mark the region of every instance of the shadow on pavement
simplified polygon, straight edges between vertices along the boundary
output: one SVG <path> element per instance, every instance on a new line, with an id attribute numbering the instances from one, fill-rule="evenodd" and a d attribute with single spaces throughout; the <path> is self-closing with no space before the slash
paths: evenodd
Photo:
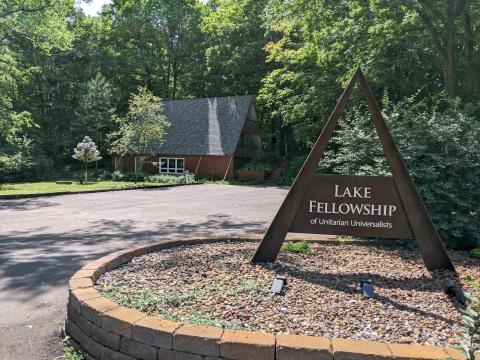
<path id="1" fill-rule="evenodd" d="M 5 291 L 17 293 L 19 297 L 29 298 L 48 291 L 51 287 L 65 285 L 72 274 L 85 264 L 104 255 L 129 246 L 159 241 L 170 237 L 218 235 L 220 233 L 262 233 L 268 225 L 266 222 L 247 222 L 232 220 L 229 216 L 215 214 L 208 217 L 205 221 L 197 222 L 184 222 L 180 223 L 172 220 L 159 223 L 156 227 L 149 230 L 141 230 L 135 221 L 126 221 L 98 220 L 86 228 L 67 233 L 57 233 L 35 234 L 31 235 L 27 232 L 14 232 L 0 238 L 0 279 L 5 279 L 0 284 L 0 292 Z"/>

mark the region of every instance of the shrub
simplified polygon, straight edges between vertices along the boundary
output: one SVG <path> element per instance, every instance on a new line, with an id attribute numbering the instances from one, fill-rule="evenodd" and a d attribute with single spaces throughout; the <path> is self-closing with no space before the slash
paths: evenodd
<path id="1" fill-rule="evenodd" d="M 306 155 L 300 155 L 302 156 L 297 156 L 293 158 L 292 158 L 287 167 L 277 182 L 278 185 L 290 185 L 292 184 L 300 169 L 304 163 L 306 159 Z"/>
<path id="2" fill-rule="evenodd" d="M 100 181 L 110 180 L 112 178 L 112 174 L 107 170 L 103 169 L 100 169 L 94 173 L 97 180 Z"/>
<path id="3" fill-rule="evenodd" d="M 195 179 L 194 175 L 187 172 L 188 173 L 186 173 L 182 175 L 166 175 L 168 174 L 162 175 L 155 175 L 147 176 L 145 179 L 146 182 L 157 183 L 181 184 L 190 184 L 195 183 Z"/>
<path id="4" fill-rule="evenodd" d="M 251 162 L 246 164 L 240 169 L 243 170 L 258 171 L 262 171 L 271 172 L 272 170 L 272 165 L 265 163 L 259 163 Z"/>
<path id="5" fill-rule="evenodd" d="M 313 253 L 313 251 L 307 241 L 303 240 L 304 241 L 296 242 L 287 242 L 282 245 L 281 251 L 295 253 L 309 254 Z"/>
<path id="6" fill-rule="evenodd" d="M 459 328 L 457 335 L 460 341 L 460 343 L 455 347 L 462 351 L 468 360 L 476 360 L 476 349 L 480 341 L 480 298 L 466 292 L 465 295 L 467 299 L 467 304 L 466 308 L 461 310 L 461 314 Z M 480 284 L 472 280 L 468 282 L 476 289 L 480 289 Z"/>
<path id="7" fill-rule="evenodd" d="M 111 179 L 114 181 L 118 182 L 119 181 L 124 181 L 124 174 L 119 170 L 115 170 L 111 175 Z"/>
<path id="8" fill-rule="evenodd" d="M 480 248 L 475 248 L 470 251 L 470 256 L 476 258 L 480 259 Z"/>
<path id="9" fill-rule="evenodd" d="M 127 181 L 132 182 L 136 181 L 137 182 L 144 182 L 146 177 L 150 176 L 148 173 L 144 172 L 136 172 L 138 173 L 132 172 L 127 172 L 122 174 L 124 175 L 123 181 Z"/>
<path id="10" fill-rule="evenodd" d="M 452 248 L 470 249 L 480 244 L 480 233 L 478 229 L 480 214 L 476 210 L 480 201 L 480 160 L 478 152 L 480 145 L 480 125 L 475 113 L 480 110 L 471 105 L 465 105 L 443 98 L 435 100 L 434 104 L 416 103 L 416 98 L 409 98 L 395 104 L 384 98 L 384 116 L 390 130 L 436 226 L 444 241 Z M 355 175 L 385 175 L 390 173 L 389 168 L 371 120 L 370 116 L 364 107 L 355 107 L 345 113 L 340 126 L 331 141 L 333 150 L 329 150 L 320 164 L 331 172 Z"/>

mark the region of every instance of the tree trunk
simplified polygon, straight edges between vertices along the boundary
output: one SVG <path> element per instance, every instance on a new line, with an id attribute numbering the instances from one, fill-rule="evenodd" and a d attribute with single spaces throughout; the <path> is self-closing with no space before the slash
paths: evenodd
<path id="1" fill-rule="evenodd" d="M 85 171 L 84 182 L 86 186 L 88 182 L 88 164 L 89 163 L 85 162 Z"/>
<path id="2" fill-rule="evenodd" d="M 464 13 L 464 20 L 466 40 L 466 73 L 465 86 L 463 90 L 466 99 L 471 100 L 473 97 L 474 88 L 478 78 L 478 74 L 475 70 L 474 58 L 474 33 L 472 25 L 471 17 L 467 8 Z"/>
<path id="3" fill-rule="evenodd" d="M 455 0 L 449 0 L 447 6 L 446 13 L 445 54 L 443 64 L 443 72 L 445 84 L 445 88 L 449 97 L 455 97 L 456 95 L 455 63 Z"/>

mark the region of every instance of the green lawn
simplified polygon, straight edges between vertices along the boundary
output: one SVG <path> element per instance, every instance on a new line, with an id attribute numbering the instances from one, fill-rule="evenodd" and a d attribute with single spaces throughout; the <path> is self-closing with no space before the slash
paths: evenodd
<path id="1" fill-rule="evenodd" d="M 49 193 L 66 192 L 73 192 L 97 190 L 115 189 L 133 187 L 142 188 L 156 186 L 164 186 L 169 184 L 163 183 L 144 183 L 124 182 L 102 181 L 98 181 L 85 185 L 75 182 L 70 185 L 60 184 L 53 182 L 20 183 L 16 184 L 0 184 L 0 195 L 14 195 L 37 194 Z"/>

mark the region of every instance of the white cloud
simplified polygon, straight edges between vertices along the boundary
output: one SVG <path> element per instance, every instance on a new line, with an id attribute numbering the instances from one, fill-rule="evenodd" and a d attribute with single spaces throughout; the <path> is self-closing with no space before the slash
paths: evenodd
<path id="1" fill-rule="evenodd" d="M 93 0 L 88 3 L 87 3 L 82 0 L 77 0 L 77 6 L 81 8 L 86 15 L 90 16 L 94 16 L 98 14 L 102 8 L 102 6 L 111 2 L 111 0 Z"/>

